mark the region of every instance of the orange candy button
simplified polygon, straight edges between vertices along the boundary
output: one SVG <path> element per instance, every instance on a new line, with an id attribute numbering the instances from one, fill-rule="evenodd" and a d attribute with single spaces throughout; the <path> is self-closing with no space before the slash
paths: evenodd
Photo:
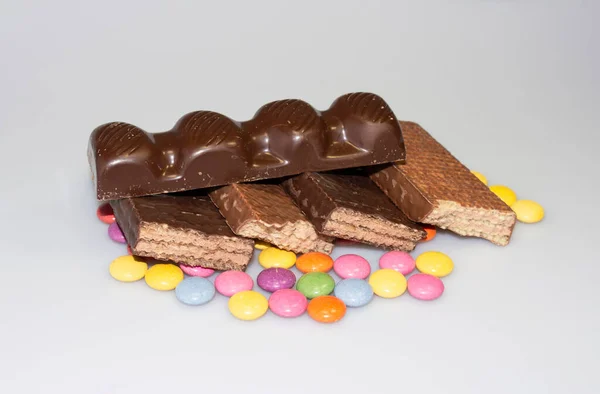
<path id="1" fill-rule="evenodd" d="M 307 310 L 309 316 L 316 321 L 324 323 L 333 323 L 338 321 L 343 318 L 346 312 L 346 306 L 340 299 L 334 296 L 325 295 L 327 296 L 320 296 L 313 299 L 309 302 Z"/>
<path id="2" fill-rule="evenodd" d="M 322 272 L 326 273 L 332 269 L 334 262 L 332 258 L 328 255 L 320 252 L 309 252 L 298 257 L 296 261 L 296 268 L 300 271 L 304 273 L 317 272 Z"/>
<path id="3" fill-rule="evenodd" d="M 424 229 L 426 233 L 426 239 L 425 237 L 422 241 L 424 242 L 432 240 L 436 235 L 436 229 L 434 226 L 426 225 L 425 224 Z"/>

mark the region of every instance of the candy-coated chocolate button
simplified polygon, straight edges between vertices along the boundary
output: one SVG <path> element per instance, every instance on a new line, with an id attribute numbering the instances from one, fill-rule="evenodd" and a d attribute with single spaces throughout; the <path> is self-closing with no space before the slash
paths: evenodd
<path id="1" fill-rule="evenodd" d="M 133 253 L 131 248 L 128 244 L 127 247 L 127 252 L 129 255 L 133 255 Z"/>
<path id="2" fill-rule="evenodd" d="M 334 290 L 334 295 L 344 302 L 345 305 L 349 307 L 360 307 L 366 305 L 372 300 L 374 292 L 368 282 L 362 279 L 357 279 L 351 278 L 349 279 L 345 279 L 337 283 Z"/>
<path id="3" fill-rule="evenodd" d="M 142 279 L 145 275 L 148 268 L 147 263 L 133 256 L 127 255 L 129 256 L 122 256 L 112 261 L 109 267 L 110 275 L 117 280 L 124 282 L 133 282 Z"/>
<path id="4" fill-rule="evenodd" d="M 379 267 L 382 269 L 393 269 L 399 272 L 404 275 L 411 273 L 415 268 L 416 263 L 412 256 L 408 253 L 403 251 L 390 251 L 381 256 L 379 260 Z"/>
<path id="5" fill-rule="evenodd" d="M 121 243 L 125 243 L 127 242 L 123 233 L 120 228 L 116 222 L 114 222 L 109 225 L 108 230 L 108 234 L 111 240 Z"/>
<path id="6" fill-rule="evenodd" d="M 257 278 L 257 282 L 258 286 L 264 290 L 269 292 L 273 292 L 282 289 L 288 289 L 292 288 L 295 284 L 296 280 L 295 274 L 291 271 L 287 269 L 281 268 L 269 268 L 260 272 Z"/>
<path id="7" fill-rule="evenodd" d="M 175 289 L 180 282 L 184 279 L 184 275 L 182 271 L 178 266 L 171 264 L 156 264 L 150 267 L 146 273 L 145 278 L 146 282 L 152 289 L 166 291 Z"/>
<path id="8" fill-rule="evenodd" d="M 371 268 L 369 262 L 361 256 L 354 254 L 346 254 L 337 258 L 334 263 L 334 270 L 337 275 L 344 279 L 352 278 L 363 279 L 368 277 L 371 271 Z"/>
<path id="9" fill-rule="evenodd" d="M 296 263 L 296 268 L 300 271 L 304 273 L 315 272 L 326 272 L 330 271 L 333 267 L 334 263 L 333 259 L 329 255 L 319 252 L 309 252 L 298 257 Z"/>
<path id="10" fill-rule="evenodd" d="M 511 206 L 517 201 L 517 197 L 515 192 L 509 188 L 505 186 L 501 185 L 494 185 L 489 188 L 492 192 L 498 196 L 503 202 L 509 206 Z"/>
<path id="11" fill-rule="evenodd" d="M 178 284 L 175 290 L 176 296 L 179 301 L 187 305 L 201 305 L 205 304 L 213 299 L 215 294 L 215 288 L 211 281 L 205 278 L 199 277 L 190 277 L 186 278 Z"/>
<path id="12" fill-rule="evenodd" d="M 529 200 L 517 200 L 511 207 L 516 214 L 518 220 L 524 223 L 535 223 L 541 221 L 544 217 L 544 210 L 542 206 L 536 202 Z"/>
<path id="13" fill-rule="evenodd" d="M 214 270 L 208 268 L 204 268 L 199 266 L 192 266 L 184 264 L 180 264 L 180 267 L 184 273 L 190 276 L 199 277 L 205 278 L 211 276 L 214 272 Z"/>
<path id="14" fill-rule="evenodd" d="M 346 305 L 337 297 L 325 295 L 327 296 L 320 296 L 313 299 L 309 303 L 307 309 L 309 316 L 316 321 L 324 323 L 333 323 L 338 321 L 343 318 L 346 312 Z"/>
<path id="15" fill-rule="evenodd" d="M 484 185 L 488 185 L 488 181 L 486 177 L 482 174 L 476 171 L 471 171 L 471 173 L 477 177 Z"/>
<path id="16" fill-rule="evenodd" d="M 253 286 L 253 279 L 245 272 L 231 270 L 223 272 L 216 277 L 215 282 L 216 290 L 221 294 L 229 297 L 239 292 L 252 290 Z"/>
<path id="17" fill-rule="evenodd" d="M 333 278 L 326 273 L 318 272 L 312 272 L 304 275 L 299 279 L 296 285 L 296 289 L 306 296 L 307 298 L 311 299 L 316 297 L 330 294 L 333 290 L 335 286 L 335 282 Z"/>
<path id="18" fill-rule="evenodd" d="M 258 250 L 263 250 L 274 246 L 266 242 L 257 240 L 255 243 L 254 247 Z"/>
<path id="19" fill-rule="evenodd" d="M 443 277 L 449 275 L 453 270 L 454 264 L 451 258 L 444 253 L 433 251 L 425 252 L 418 256 L 416 260 L 416 267 L 420 272 L 438 277 Z"/>
<path id="20" fill-rule="evenodd" d="M 400 296 L 406 291 L 407 285 L 406 277 L 399 272 L 392 269 L 381 269 L 374 272 L 369 278 L 369 282 L 375 294 L 384 298 L 394 298 Z"/>
<path id="21" fill-rule="evenodd" d="M 433 300 L 439 298 L 444 291 L 444 285 L 441 279 L 432 275 L 420 273 L 413 275 L 408 279 L 407 284 L 409 294 L 415 298 L 422 300 Z"/>
<path id="22" fill-rule="evenodd" d="M 96 212 L 98 219 L 102 221 L 103 223 L 110 224 L 114 222 L 115 222 L 115 218 L 112 207 L 111 207 L 109 203 L 103 203 L 97 208 L 97 212 Z"/>
<path id="23" fill-rule="evenodd" d="M 281 250 L 274 247 L 270 247 L 265 249 L 260 253 L 258 258 L 260 265 L 266 268 L 272 268 L 276 267 L 289 269 L 295 264 L 296 260 L 296 255 L 292 252 Z"/>
<path id="24" fill-rule="evenodd" d="M 302 315 L 306 310 L 308 303 L 307 299 L 303 294 L 296 290 L 292 289 L 282 289 L 274 292 L 270 297 L 268 301 L 270 310 L 277 315 L 283 317 L 296 317 Z"/>
<path id="25" fill-rule="evenodd" d="M 426 237 L 421 241 L 423 242 L 430 241 L 434 238 L 435 238 L 437 231 L 435 227 L 430 225 L 424 225 L 423 228 L 426 233 Z"/>
<path id="26" fill-rule="evenodd" d="M 235 294 L 229 299 L 228 306 L 232 315 L 241 320 L 254 320 L 259 318 L 267 312 L 268 308 L 268 301 L 263 295 L 255 291 L 248 290 L 246 291 L 242 291 Z"/>

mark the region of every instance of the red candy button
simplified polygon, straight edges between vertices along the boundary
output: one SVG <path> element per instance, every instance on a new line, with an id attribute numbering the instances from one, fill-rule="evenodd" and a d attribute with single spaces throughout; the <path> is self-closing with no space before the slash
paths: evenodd
<path id="1" fill-rule="evenodd" d="M 97 216 L 103 223 L 110 224 L 114 222 L 115 218 L 112 207 L 107 203 L 103 203 L 105 204 L 100 205 L 97 210 Z"/>

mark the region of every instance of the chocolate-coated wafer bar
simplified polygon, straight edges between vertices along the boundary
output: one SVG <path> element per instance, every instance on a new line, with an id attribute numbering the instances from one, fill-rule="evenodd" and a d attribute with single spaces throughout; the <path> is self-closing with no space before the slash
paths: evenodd
<path id="1" fill-rule="evenodd" d="M 424 238 L 426 234 L 421 226 L 408 220 L 405 216 L 377 187 L 367 176 L 361 175 L 322 173 L 306 173 L 287 180 L 282 184 L 321 234 L 361 242 L 389 249 L 408 251 L 413 250 L 417 242 Z"/>
<path id="2" fill-rule="evenodd" d="M 245 270 L 252 256 L 254 241 L 237 236 L 233 233 L 208 196 L 159 195 L 150 197 L 132 198 L 111 201 L 116 220 L 122 229 L 134 255 L 150 257 L 160 260 L 165 260 L 220 270 Z"/>
<path id="3" fill-rule="evenodd" d="M 304 101 L 296 100 L 275 101 L 260 108 L 252 120 L 237 122 L 223 115 L 208 111 L 197 111 L 183 116 L 170 131 L 152 134 L 130 124 L 118 122 L 102 125 L 92 132 L 89 143 L 88 156 L 99 200 L 115 199 L 189 190 L 255 180 L 281 177 L 309 171 L 321 171 L 405 160 L 405 151 L 400 127 L 393 112 L 381 97 L 368 93 L 352 93 L 340 97 L 327 110 L 320 112 Z"/>
<path id="4" fill-rule="evenodd" d="M 407 153 L 406 164 L 397 164 L 386 166 L 370 175 L 372 179 L 411 220 L 434 225 L 444 229 L 448 229 L 460 235 L 485 238 L 498 245 L 505 245 L 509 242 L 516 219 L 515 213 L 480 181 L 447 150 L 419 125 L 411 122 L 401 122 Z"/>
<path id="5" fill-rule="evenodd" d="M 227 221 L 231 229 L 237 234 L 245 237 L 259 239 L 270 243 L 281 249 L 289 250 L 298 253 L 305 253 L 315 251 L 329 254 L 333 248 L 333 239 L 318 234 L 314 227 L 279 184 L 252 183 L 250 184 L 235 184 L 222 187 L 210 193 L 210 197 Z"/>

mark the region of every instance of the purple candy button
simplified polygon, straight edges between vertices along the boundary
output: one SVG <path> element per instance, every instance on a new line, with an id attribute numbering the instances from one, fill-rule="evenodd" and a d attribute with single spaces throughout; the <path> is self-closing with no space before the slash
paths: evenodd
<path id="1" fill-rule="evenodd" d="M 127 242 L 123 233 L 120 228 L 116 222 L 114 222 L 109 225 L 108 230 L 108 234 L 110 238 L 111 239 L 116 242 L 122 243 L 126 243 Z"/>
<path id="2" fill-rule="evenodd" d="M 269 268 L 264 270 L 258 275 L 257 279 L 257 283 L 259 287 L 266 291 L 270 292 L 274 292 L 281 289 L 289 289 L 293 287 L 296 281 L 296 278 L 293 272 L 287 269 L 281 268 Z"/>

